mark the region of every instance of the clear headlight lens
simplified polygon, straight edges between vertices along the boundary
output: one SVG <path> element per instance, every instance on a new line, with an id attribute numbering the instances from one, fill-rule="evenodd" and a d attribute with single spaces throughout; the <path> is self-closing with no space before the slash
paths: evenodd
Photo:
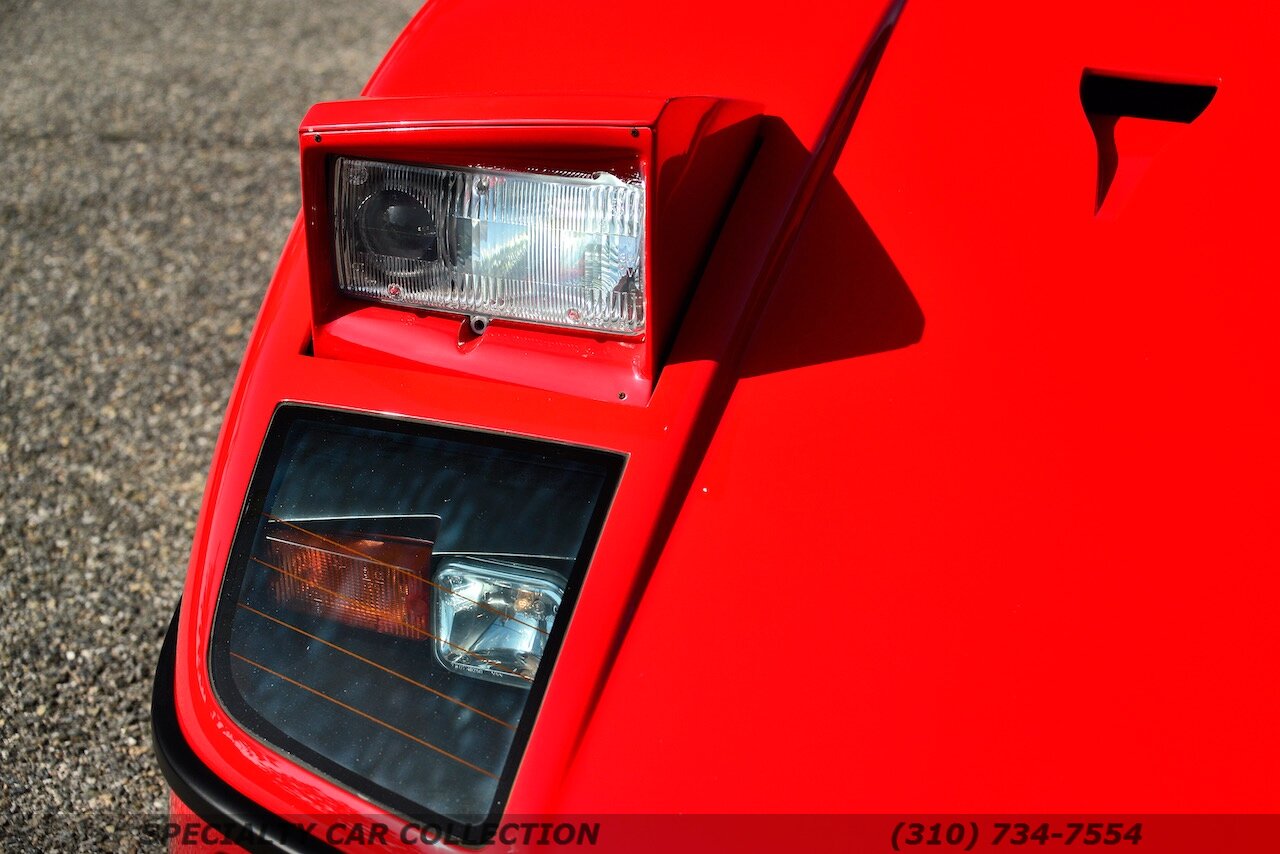
<path id="1" fill-rule="evenodd" d="M 606 173 L 584 178 L 497 170 L 417 166 L 343 157 L 335 158 L 331 181 L 338 289 L 350 296 L 474 315 L 627 334 L 643 332 L 645 286 L 643 265 L 644 187 Z"/>
<path id="2" fill-rule="evenodd" d="M 445 561 L 434 579 L 437 591 L 433 633 L 437 636 L 436 651 L 442 664 L 457 672 L 501 683 L 529 687 L 536 674 L 564 594 L 565 578 L 549 571 L 500 561 L 473 558 Z"/>

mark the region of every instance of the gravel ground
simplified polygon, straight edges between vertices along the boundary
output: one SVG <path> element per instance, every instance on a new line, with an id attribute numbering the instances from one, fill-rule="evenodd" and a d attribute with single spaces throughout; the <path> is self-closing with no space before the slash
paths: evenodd
<path id="1" fill-rule="evenodd" d="M 219 423 L 257 306 L 298 205 L 295 127 L 311 101 L 354 96 L 417 4 L 411 0 L 354 4 L 325 0 L 274 2 L 133 0 L 111 3 L 0 0 L 0 597 L 0 844 L 7 849 L 160 848 L 131 817 L 164 812 L 167 790 L 151 755 L 148 715 L 150 684 L 162 634 L 181 589 L 196 514 Z"/>

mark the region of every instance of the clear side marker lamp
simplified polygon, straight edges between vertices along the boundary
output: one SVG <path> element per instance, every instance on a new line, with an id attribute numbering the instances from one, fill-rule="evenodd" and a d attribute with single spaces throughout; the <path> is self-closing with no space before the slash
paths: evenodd
<path id="1" fill-rule="evenodd" d="M 484 558 L 455 558 L 444 561 L 435 575 L 436 604 L 433 613 L 433 633 L 437 638 L 435 649 L 440 662 L 454 672 L 499 683 L 527 688 L 531 686 L 564 595 L 565 579 L 556 573 L 533 567 Z"/>

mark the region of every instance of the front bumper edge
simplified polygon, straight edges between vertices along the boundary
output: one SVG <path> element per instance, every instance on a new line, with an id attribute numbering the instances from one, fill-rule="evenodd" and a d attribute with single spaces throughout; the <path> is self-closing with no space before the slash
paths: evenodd
<path id="1" fill-rule="evenodd" d="M 285 852 L 293 854 L 332 854 L 336 850 L 289 821 L 267 810 L 227 784 L 197 757 L 182 733 L 177 716 L 174 691 L 179 603 L 170 622 L 161 650 L 153 687 L 151 715 L 153 747 L 161 770 L 170 787 L 199 818 L 245 849 L 257 852 Z"/>

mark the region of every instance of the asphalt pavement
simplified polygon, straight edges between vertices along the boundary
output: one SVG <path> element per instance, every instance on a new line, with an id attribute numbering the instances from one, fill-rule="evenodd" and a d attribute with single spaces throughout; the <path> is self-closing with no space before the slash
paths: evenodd
<path id="1" fill-rule="evenodd" d="M 195 519 L 221 418 L 256 311 L 298 206 L 296 126 L 310 102 L 354 96 L 418 4 L 412 0 L 347 4 L 336 0 L 55 2 L 0 0 L 0 609 L 0 845 L 9 850 L 155 850 L 161 847 L 135 817 L 164 813 L 168 792 L 150 751 L 149 692 L 160 640 L 181 591 Z"/>

